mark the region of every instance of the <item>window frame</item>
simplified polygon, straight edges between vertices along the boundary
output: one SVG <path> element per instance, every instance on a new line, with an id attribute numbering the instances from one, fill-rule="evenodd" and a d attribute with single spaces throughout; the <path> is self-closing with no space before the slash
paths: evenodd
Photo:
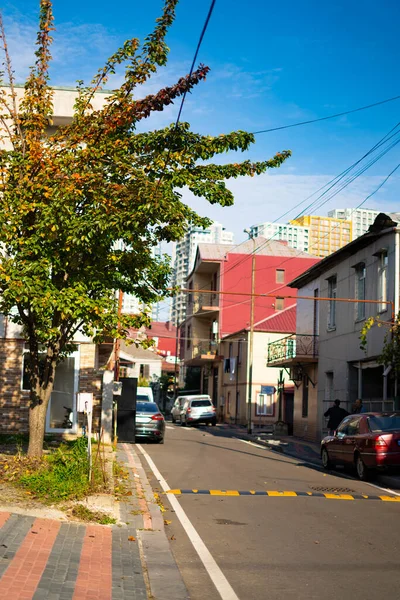
<path id="1" fill-rule="evenodd" d="M 388 253 L 387 249 L 383 249 L 379 254 L 378 277 L 378 298 L 381 302 L 378 306 L 378 312 L 381 313 L 388 311 L 388 305 L 386 302 L 388 299 L 388 286 L 389 282 L 388 273 Z"/>
<path id="2" fill-rule="evenodd" d="M 366 266 L 364 262 L 361 262 L 354 266 L 355 272 L 355 300 L 366 300 Z M 365 320 L 366 316 L 366 306 L 365 302 L 357 302 L 355 305 L 355 321 L 361 321 Z"/>
<path id="3" fill-rule="evenodd" d="M 285 283 L 285 269 L 276 269 L 276 274 L 275 272 L 276 278 L 276 283 L 281 283 L 281 284 Z"/>
<path id="4" fill-rule="evenodd" d="M 275 417 L 275 397 L 276 393 L 270 394 L 266 394 L 258 392 L 256 396 L 256 401 L 255 412 L 256 416 Z M 263 399 L 262 405 L 260 403 L 260 397 L 264 398 Z M 260 407 L 261 406 L 266 410 L 260 411 Z M 264 401 L 269 398 L 268 402 Z"/>
<path id="5" fill-rule="evenodd" d="M 336 330 L 337 322 L 336 300 L 337 296 L 337 275 L 335 274 L 328 278 L 328 298 L 330 298 L 328 306 L 328 316 L 327 327 L 328 331 Z"/>
<path id="6" fill-rule="evenodd" d="M 285 306 L 284 305 L 284 298 L 280 297 L 276 297 L 275 302 L 275 311 L 280 311 L 284 310 Z M 280 306 L 281 304 L 281 309 L 278 305 L 278 302 Z"/>

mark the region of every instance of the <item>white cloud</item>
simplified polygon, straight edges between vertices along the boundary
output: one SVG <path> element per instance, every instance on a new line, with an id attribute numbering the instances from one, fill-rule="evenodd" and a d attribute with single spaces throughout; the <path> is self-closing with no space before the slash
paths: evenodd
<path id="1" fill-rule="evenodd" d="M 220 222 L 229 230 L 234 231 L 237 241 L 244 239 L 243 228 L 265 221 L 280 221 L 285 222 L 296 217 L 302 210 L 306 214 L 326 214 L 328 210 L 338 207 L 348 207 L 353 208 L 360 204 L 383 180 L 383 176 L 364 176 L 357 179 L 339 194 L 330 200 L 323 207 L 318 204 L 315 209 L 306 207 L 319 196 L 321 192 L 300 205 L 300 203 L 334 177 L 329 175 L 265 174 L 258 177 L 245 177 L 227 182 L 228 187 L 235 195 L 235 204 L 231 207 L 222 207 L 208 204 L 206 200 L 194 197 L 189 191 L 184 191 L 184 201 L 201 214 Z M 399 179 L 394 178 L 386 183 L 384 188 L 364 204 L 367 207 L 389 212 L 396 210 L 398 203 L 391 192 L 397 187 Z"/>

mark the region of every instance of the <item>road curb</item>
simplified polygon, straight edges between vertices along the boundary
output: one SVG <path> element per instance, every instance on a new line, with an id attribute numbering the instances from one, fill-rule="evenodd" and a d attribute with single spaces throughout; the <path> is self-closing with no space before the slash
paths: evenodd
<path id="1" fill-rule="evenodd" d="M 124 444 L 123 448 L 128 457 L 130 456 L 139 479 L 142 492 L 147 508 L 147 512 L 152 524 L 151 528 L 144 526 L 147 522 L 146 518 L 143 519 L 143 527 L 138 529 L 137 535 L 141 543 L 142 556 L 152 599 L 157 600 L 189 600 L 189 594 L 183 580 L 172 552 L 165 528 L 163 515 L 148 479 L 139 454 L 132 445 Z"/>

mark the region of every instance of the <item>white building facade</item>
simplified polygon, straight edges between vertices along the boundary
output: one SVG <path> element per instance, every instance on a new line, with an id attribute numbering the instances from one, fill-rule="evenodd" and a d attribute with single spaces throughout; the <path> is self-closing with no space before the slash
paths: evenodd
<path id="1" fill-rule="evenodd" d="M 232 245 L 234 240 L 234 234 L 227 231 L 219 222 L 214 222 L 209 228 L 205 229 L 192 226 L 181 240 L 173 245 L 172 254 L 172 264 L 173 272 L 171 284 L 180 288 L 185 287 L 186 279 L 193 268 L 198 244 L 203 243 L 211 243 Z M 185 318 L 186 314 L 186 293 L 180 293 L 173 297 L 172 303 L 170 321 L 177 327 Z"/>
<path id="2" fill-rule="evenodd" d="M 356 239 L 368 231 L 368 228 L 373 224 L 375 219 L 379 213 L 379 211 L 365 208 L 358 208 L 354 209 L 348 208 L 341 208 L 339 209 L 334 209 L 328 212 L 328 216 L 332 218 L 347 220 L 352 221 L 352 240 Z"/>
<path id="3" fill-rule="evenodd" d="M 258 237 L 259 236 L 278 241 L 286 241 L 289 246 L 300 251 L 309 252 L 309 227 L 298 226 L 291 224 L 269 222 L 265 222 L 251 227 L 251 232 L 254 237 Z"/>

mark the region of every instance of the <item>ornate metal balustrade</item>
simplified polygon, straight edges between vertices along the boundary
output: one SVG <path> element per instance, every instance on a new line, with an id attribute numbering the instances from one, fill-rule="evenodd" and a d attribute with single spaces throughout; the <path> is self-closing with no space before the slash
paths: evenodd
<path id="1" fill-rule="evenodd" d="M 273 365 L 289 363 L 295 360 L 310 360 L 315 359 L 318 355 L 318 336 L 314 335 L 294 334 L 275 341 L 268 345 L 268 365 Z"/>

